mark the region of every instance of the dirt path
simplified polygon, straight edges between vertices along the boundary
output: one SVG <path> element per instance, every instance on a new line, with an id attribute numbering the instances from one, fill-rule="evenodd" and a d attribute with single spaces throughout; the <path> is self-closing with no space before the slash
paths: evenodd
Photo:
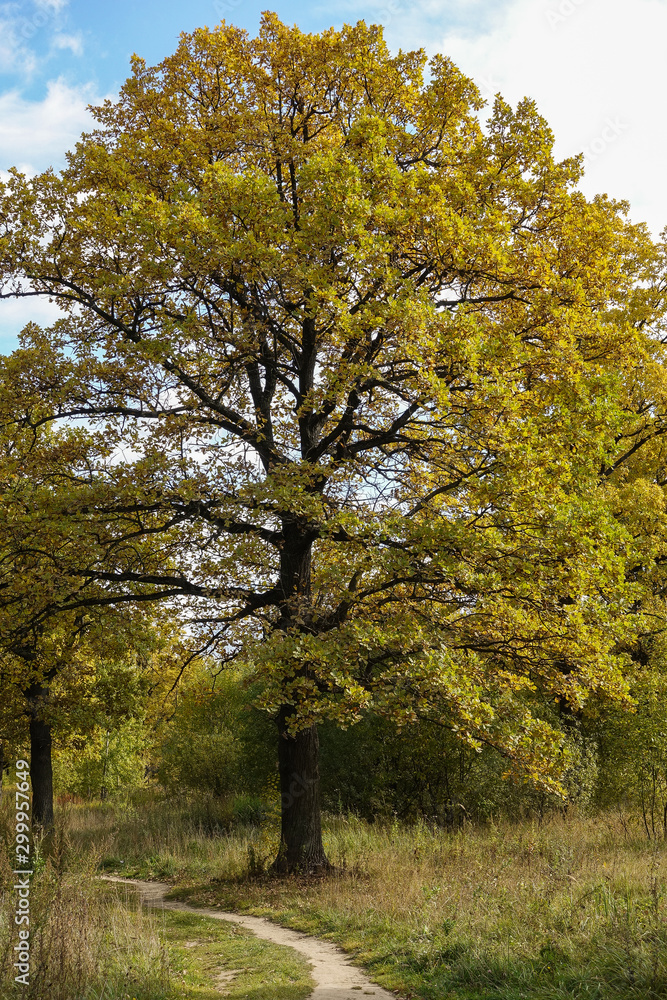
<path id="1" fill-rule="evenodd" d="M 291 947 L 306 957 L 311 964 L 316 987 L 308 1000 L 357 1000 L 364 995 L 373 996 L 378 1000 L 396 1000 L 395 996 L 372 983 L 359 969 L 352 965 L 343 952 L 334 945 L 302 933 L 282 927 L 264 918 L 242 915 L 210 908 L 196 907 L 174 900 L 166 900 L 165 895 L 172 887 L 164 883 L 123 878 L 112 876 L 102 876 L 109 881 L 136 886 L 142 901 L 146 905 L 182 911 L 235 923 L 249 930 L 258 937 L 274 943 Z"/>

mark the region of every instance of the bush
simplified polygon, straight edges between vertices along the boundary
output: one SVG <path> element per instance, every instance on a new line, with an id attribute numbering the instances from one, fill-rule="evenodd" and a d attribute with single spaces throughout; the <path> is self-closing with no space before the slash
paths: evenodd
<path id="1" fill-rule="evenodd" d="M 245 687 L 242 671 L 229 671 L 214 680 L 211 671 L 203 668 L 193 679 L 185 691 L 158 748 L 157 776 L 161 784 L 170 791 L 187 790 L 224 797 L 238 792 L 256 796 L 261 794 L 276 766 L 276 728 L 267 716 L 249 707 L 252 695 Z"/>
<path id="2" fill-rule="evenodd" d="M 603 713 L 596 726 L 600 750 L 600 779 L 597 792 L 597 803 L 602 807 L 622 803 L 640 812 L 645 832 L 649 839 L 667 838 L 667 652 L 665 640 L 654 641 L 643 662 L 636 663 L 631 682 L 632 693 L 637 703 L 634 713 L 613 708 Z"/>
<path id="3" fill-rule="evenodd" d="M 54 788 L 57 793 L 67 793 L 89 798 L 104 798 L 117 791 L 138 787 L 144 780 L 145 766 L 144 762 L 146 735 L 145 728 L 141 720 L 130 720 L 122 723 L 112 730 L 95 729 L 84 737 L 71 735 L 64 744 L 55 750 L 53 757 Z"/>
<path id="4" fill-rule="evenodd" d="M 493 816 L 538 816 L 564 805 L 562 799 L 535 789 L 530 783 L 502 778 L 508 763 L 489 747 L 478 752 L 464 745 L 451 731 L 431 723 L 419 722 L 399 730 L 391 720 L 370 715 L 345 731 L 326 721 L 320 727 L 322 803 L 329 812 L 352 812 L 368 820 L 395 815 L 410 822 L 422 817 L 452 830 L 467 820 L 484 821 Z M 158 778 L 164 787 L 230 800 L 231 821 L 258 823 L 277 802 L 276 729 L 269 715 L 248 707 L 256 693 L 245 685 L 242 671 L 228 671 L 214 681 L 212 671 L 203 668 L 189 684 L 159 746 Z M 596 739 L 571 717 L 561 720 L 555 710 L 548 721 L 565 729 L 572 762 L 566 782 L 571 801 L 586 807 L 595 792 L 597 774 Z"/>
<path id="5" fill-rule="evenodd" d="M 351 811 L 367 819 L 390 815 L 409 821 L 423 817 L 452 830 L 468 820 L 485 821 L 493 816 L 540 816 L 550 810 L 562 808 L 563 800 L 558 796 L 540 791 L 528 782 L 503 778 L 508 763 L 489 747 L 475 752 L 448 730 L 427 722 L 416 723 L 399 731 L 390 720 L 369 717 L 345 732 L 326 723 L 321 730 L 321 762 L 323 803 L 328 810 L 335 812 Z M 572 762 L 565 784 L 571 801 L 586 807 L 595 793 L 597 773 L 596 742 L 572 719 L 567 728 L 567 740 Z"/>

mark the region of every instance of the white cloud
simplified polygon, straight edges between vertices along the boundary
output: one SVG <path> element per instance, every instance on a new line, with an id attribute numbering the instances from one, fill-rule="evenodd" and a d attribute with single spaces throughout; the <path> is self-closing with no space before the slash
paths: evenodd
<path id="1" fill-rule="evenodd" d="M 37 57 L 27 44 L 23 34 L 27 29 L 24 24 L 22 33 L 22 23 L 13 16 L 6 6 L 0 6 L 0 73 L 16 73 L 28 78 L 35 70 L 37 66 Z"/>
<path id="2" fill-rule="evenodd" d="M 450 56 L 460 69 L 476 81 L 488 99 L 496 88 L 514 104 L 524 96 L 532 96 L 556 135 L 556 154 L 563 157 L 586 151 L 586 176 L 581 186 L 588 195 L 604 191 L 613 197 L 630 201 L 632 220 L 647 221 L 656 235 L 667 223 L 667 140 L 661 114 L 661 98 L 667 91 L 667 62 L 664 57 L 664 40 L 667 35 L 667 2 L 659 0 L 595 0 L 512 0 L 486 32 L 473 34 L 468 30 L 447 30 L 443 10 L 443 31 L 427 48 L 431 53 L 440 51 Z"/>
<path id="3" fill-rule="evenodd" d="M 6 179 L 6 168 L 15 165 L 28 174 L 33 174 L 51 165 L 57 169 L 64 164 L 66 150 L 72 148 L 82 132 L 92 126 L 92 118 L 86 105 L 101 103 L 102 98 L 95 94 L 90 86 L 70 87 L 60 80 L 49 81 L 46 96 L 40 101 L 28 101 L 17 90 L 0 94 L 0 147 L 3 157 L 0 167 L 0 179 Z M 30 320 L 44 326 L 52 323 L 60 314 L 56 305 L 40 299 L 0 300 L 0 352 L 12 350 L 19 332 Z"/>
<path id="4" fill-rule="evenodd" d="M 92 119 L 87 107 L 89 103 L 101 103 L 101 98 L 94 93 L 90 85 L 71 87 L 61 80 L 53 80 L 48 83 L 46 96 L 40 101 L 26 100 L 17 89 L 0 94 L 0 146 L 2 153 L 0 168 L 4 170 L 13 165 L 19 165 L 30 173 L 42 170 L 51 165 L 57 168 L 65 163 L 65 150 L 72 149 L 81 132 L 91 127 Z"/>
<path id="5" fill-rule="evenodd" d="M 63 50 L 67 49 L 71 50 L 73 54 L 79 56 L 83 54 L 83 41 L 80 32 L 74 35 L 70 34 L 59 34 L 54 35 L 52 42 L 52 47 L 58 50 Z"/>

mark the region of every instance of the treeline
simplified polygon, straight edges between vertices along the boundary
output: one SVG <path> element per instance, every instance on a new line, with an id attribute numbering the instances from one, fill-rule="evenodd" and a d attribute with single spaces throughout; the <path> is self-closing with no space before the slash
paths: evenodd
<path id="1" fill-rule="evenodd" d="M 648 839 L 667 838 L 667 661 L 659 644 L 632 680 L 636 709 L 631 712 L 608 705 L 579 717 L 557 705 L 545 712 L 552 724 L 563 729 L 569 762 L 564 777 L 565 799 L 507 773 L 507 760 L 491 747 L 470 748 L 443 726 L 423 721 L 398 729 L 394 721 L 369 716 L 347 730 L 326 723 L 320 728 L 323 808 L 331 813 L 353 813 L 372 822 L 397 818 L 406 822 L 422 819 L 451 830 L 493 819 L 545 818 L 551 813 L 571 809 L 586 813 L 611 808 L 638 818 Z M 148 787 L 195 803 L 200 812 L 211 799 L 217 824 L 260 823 L 277 809 L 279 792 L 273 719 L 251 705 L 254 694 L 246 673 L 231 669 L 217 678 L 213 667 L 201 664 L 194 668 L 171 708 L 170 718 L 157 722 L 145 711 L 114 726 L 101 721 L 84 735 L 68 729 L 54 735 L 55 794 L 84 801 L 123 798 Z M 20 742 L 10 752 L 23 752 Z"/>

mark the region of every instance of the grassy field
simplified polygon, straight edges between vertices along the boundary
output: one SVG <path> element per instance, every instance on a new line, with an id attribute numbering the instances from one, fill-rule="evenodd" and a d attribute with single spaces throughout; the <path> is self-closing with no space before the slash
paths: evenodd
<path id="1" fill-rule="evenodd" d="M 9 847 L 11 843 L 8 809 L 2 809 L 4 847 L 0 852 L 0 1000 L 215 1000 L 223 994 L 232 1000 L 302 1000 L 310 994 L 313 985 L 306 962 L 291 949 L 272 945 L 235 926 L 195 915 L 141 908 L 131 887 L 107 884 L 98 878 L 103 858 L 99 848 L 71 835 L 68 816 L 50 843 L 41 845 L 30 893 L 31 968 L 29 988 L 14 983 L 15 935 L 11 935 L 16 899 Z M 83 810 L 76 817 L 84 820 Z"/>
<path id="2" fill-rule="evenodd" d="M 263 828 L 217 826 L 216 806 L 162 800 L 154 796 L 134 804 L 70 805 L 64 820 L 71 852 L 89 858 L 95 844 L 100 870 L 168 881 L 188 900 L 264 915 L 285 924 L 338 942 L 380 983 L 404 996 L 432 1000 L 563 1000 L 573 998 L 616 1000 L 667 998 L 667 849 L 662 841 L 648 843 L 638 822 L 620 813 L 589 817 L 555 815 L 543 822 L 501 823 L 449 833 L 422 825 L 368 824 L 351 817 L 328 817 L 325 836 L 328 853 L 339 869 L 337 876 L 313 883 L 270 877 L 265 871 L 278 842 L 275 818 Z M 124 920 L 139 919 L 152 944 L 151 975 L 159 978 L 142 992 L 128 993 L 142 1000 L 207 994 L 157 992 L 165 964 L 153 915 L 131 915 L 123 908 Z M 173 970 L 188 968 L 184 959 L 169 958 L 171 990 L 180 988 Z M 204 939 L 209 932 L 182 931 Z M 291 998 L 290 993 L 265 994 Z M 181 947 L 174 937 L 169 947 Z"/>
<path id="3" fill-rule="evenodd" d="M 382 984 L 410 997 L 437 1000 L 450 996 L 466 1000 L 545 1000 L 555 998 L 667 998 L 667 852 L 663 842 L 648 842 L 638 822 L 621 814 L 586 817 L 556 815 L 542 822 L 505 823 L 451 833 L 422 826 L 367 824 L 352 817 L 328 817 L 324 838 L 331 858 L 341 871 L 336 877 L 311 884 L 296 879 L 276 880 L 264 873 L 278 843 L 275 819 L 263 829 L 216 830 L 216 808 L 154 801 L 122 808 L 109 806 L 73 808 L 68 819 L 72 839 L 81 845 L 107 838 L 104 865 L 107 871 L 171 881 L 185 899 L 256 913 L 338 942 Z"/>

